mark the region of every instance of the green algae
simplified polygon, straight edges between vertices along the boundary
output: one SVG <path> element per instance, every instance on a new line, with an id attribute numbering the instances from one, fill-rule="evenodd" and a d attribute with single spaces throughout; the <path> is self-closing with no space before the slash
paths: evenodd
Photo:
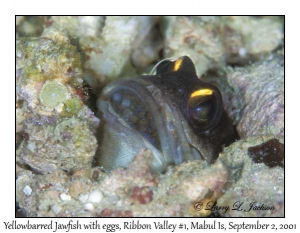
<path id="1" fill-rule="evenodd" d="M 70 117 L 78 113 L 79 111 L 82 107 L 82 102 L 77 98 L 71 98 L 73 99 L 68 99 L 64 104 L 63 113 L 62 111 L 61 116 Z"/>
<path id="2" fill-rule="evenodd" d="M 60 144 L 65 146 L 70 145 L 72 146 L 72 149 L 77 149 L 78 151 L 76 152 L 81 153 L 81 156 L 86 156 L 87 153 L 93 148 L 96 143 L 95 137 L 94 136 L 92 132 L 86 127 L 86 123 L 82 122 L 79 120 L 75 118 L 71 118 L 66 120 L 65 120 L 57 125 L 55 128 L 55 134 L 57 138 L 60 142 Z M 84 154 L 81 150 L 85 151 L 85 153 Z"/>
<path id="3" fill-rule="evenodd" d="M 46 80 L 56 80 L 64 83 L 68 82 L 72 83 L 72 80 L 80 77 L 82 71 L 81 68 L 81 56 L 76 47 L 71 44 L 67 41 L 54 41 L 50 39 L 46 38 L 18 38 L 16 44 L 16 49 L 18 65 L 17 69 L 21 68 L 23 71 L 27 80 L 34 81 L 42 82 Z"/>
<path id="4" fill-rule="evenodd" d="M 46 80 L 46 76 L 41 73 L 38 69 L 33 66 L 28 66 L 24 68 L 24 72 L 25 76 L 29 78 L 34 81 L 41 82 L 45 81 Z"/>
<path id="5" fill-rule="evenodd" d="M 67 88 L 62 84 L 58 82 L 52 81 L 47 81 L 43 86 L 41 91 L 39 97 L 40 100 L 43 105 L 49 108 L 55 108 L 58 104 L 63 103 L 66 101 L 68 93 Z"/>

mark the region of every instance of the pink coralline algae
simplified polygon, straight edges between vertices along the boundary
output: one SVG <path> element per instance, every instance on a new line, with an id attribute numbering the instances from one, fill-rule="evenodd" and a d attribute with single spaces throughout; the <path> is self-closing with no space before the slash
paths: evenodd
<path id="1" fill-rule="evenodd" d="M 138 203 L 142 204 L 146 204 L 150 203 L 153 199 L 153 191 L 148 188 L 150 187 L 134 187 L 133 192 L 132 190 L 131 198 L 138 202 Z"/>

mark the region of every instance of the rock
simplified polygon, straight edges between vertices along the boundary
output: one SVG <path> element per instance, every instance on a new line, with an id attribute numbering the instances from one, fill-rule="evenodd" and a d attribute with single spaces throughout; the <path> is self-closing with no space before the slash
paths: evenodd
<path id="1" fill-rule="evenodd" d="M 230 117 L 237 126 L 237 130 L 240 137 L 267 135 L 273 135 L 282 139 L 284 135 L 284 71 L 283 67 L 284 63 L 283 57 L 280 51 L 265 57 L 261 57 L 261 59 L 253 64 L 241 67 L 228 67 L 222 71 L 209 73 L 201 78 L 215 85 L 221 90 L 224 108 Z"/>
<path id="2" fill-rule="evenodd" d="M 164 16 L 162 22 L 162 30 L 165 40 L 164 57 L 178 57 L 184 55 L 191 57 L 195 64 L 197 72 L 200 76 L 209 70 L 223 67 L 226 63 L 235 64 L 246 64 L 251 60 L 255 60 L 260 56 L 271 52 L 282 44 L 282 40 L 284 35 L 282 23 L 279 18 L 273 17 L 249 17 L 245 16 L 241 17 L 237 16 L 202 16 L 198 17 L 178 16 Z"/>
<path id="3" fill-rule="evenodd" d="M 217 204 L 220 206 L 231 206 L 228 212 L 220 211 L 221 216 L 230 217 L 284 217 L 284 168 L 278 164 L 279 166 L 269 167 L 267 163 L 258 163 L 249 156 L 249 151 L 251 148 L 259 146 L 266 143 L 271 140 L 273 140 L 271 136 L 262 136 L 260 137 L 248 137 L 233 144 L 224 150 L 224 153 L 220 155 L 220 160 L 228 169 L 229 172 L 228 183 L 225 188 L 226 192 L 218 200 Z M 237 206 L 242 203 L 243 211 L 232 210 L 233 205 Z M 269 153 L 267 149 L 266 153 Z"/>

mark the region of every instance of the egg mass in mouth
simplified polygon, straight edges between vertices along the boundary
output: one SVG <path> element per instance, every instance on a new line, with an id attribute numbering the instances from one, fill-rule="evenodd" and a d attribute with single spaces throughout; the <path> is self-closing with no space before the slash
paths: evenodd
<path id="1" fill-rule="evenodd" d="M 224 147 L 235 141 L 237 135 L 233 125 L 223 108 L 221 92 L 214 86 L 203 82 L 197 77 L 195 67 L 190 57 L 184 56 L 174 61 L 164 60 L 156 66 L 156 75 L 143 75 L 133 79 L 116 81 L 106 86 L 97 101 L 97 105 L 102 123 L 98 133 L 99 147 L 96 155 L 97 165 L 102 166 L 108 171 L 117 167 L 127 167 L 141 149 L 148 148 L 152 150 L 154 157 L 152 169 L 157 172 L 164 172 L 168 166 L 191 160 L 202 159 L 211 163 L 215 161 Z"/>

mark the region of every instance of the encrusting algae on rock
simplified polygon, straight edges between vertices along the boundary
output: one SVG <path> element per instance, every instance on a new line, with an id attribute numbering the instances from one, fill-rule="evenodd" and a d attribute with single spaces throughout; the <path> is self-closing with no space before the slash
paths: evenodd
<path id="1" fill-rule="evenodd" d="M 93 131 L 98 127 L 99 121 L 88 107 L 84 105 L 83 101 L 76 91 L 82 87 L 82 81 L 81 76 L 82 72 L 80 55 L 75 46 L 71 45 L 69 39 L 52 41 L 54 40 L 44 37 L 42 38 L 22 38 L 17 41 L 17 75 L 16 79 L 17 83 L 17 99 L 21 103 L 17 109 L 18 114 L 17 123 L 19 126 L 18 133 L 28 135 L 26 140 L 21 141 L 17 149 L 17 160 L 20 166 L 30 166 L 35 172 L 43 174 L 47 173 L 51 173 L 59 169 L 70 171 L 77 167 L 87 167 L 91 166 L 94 153 L 97 147 L 97 142 Z"/>

